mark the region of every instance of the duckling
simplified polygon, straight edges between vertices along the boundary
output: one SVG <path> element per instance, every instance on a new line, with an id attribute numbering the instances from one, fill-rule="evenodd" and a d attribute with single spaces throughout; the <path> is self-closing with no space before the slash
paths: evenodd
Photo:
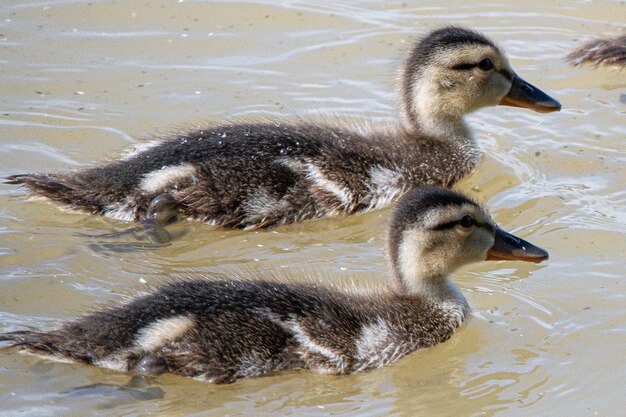
<path id="1" fill-rule="evenodd" d="M 219 226 L 250 229 L 274 226 L 328 216 L 347 215 L 385 206 L 412 188 L 422 185 L 450 186 L 472 171 L 480 159 L 477 145 L 463 119 L 464 115 L 485 106 L 505 105 L 529 108 L 541 112 L 558 111 L 561 104 L 516 75 L 502 51 L 484 35 L 465 28 L 447 27 L 431 32 L 414 45 L 404 65 L 400 82 L 403 122 L 388 129 L 374 130 L 306 123 L 247 123 L 223 124 L 183 133 L 165 140 L 158 140 L 136 150 L 117 161 L 76 172 L 14 175 L 6 178 L 9 184 L 24 184 L 34 193 L 83 211 L 128 221 L 139 221 L 145 218 L 147 208 L 155 197 L 167 193 L 172 195 L 182 216 Z"/>
<path id="2" fill-rule="evenodd" d="M 572 64 L 578 66 L 586 63 L 590 63 L 597 67 L 601 65 L 613 66 L 622 69 L 626 66 L 626 33 L 619 36 L 599 38 L 593 39 L 578 47 L 567 56 L 567 60 Z"/>
<path id="3" fill-rule="evenodd" d="M 105 309 L 63 325 L 57 330 L 48 331 L 26 330 L 1 334 L 0 339 L 33 353 L 50 355 L 61 359 L 146 375 L 167 372 L 216 383 L 230 383 L 242 378 L 271 374 L 290 369 L 306 369 L 325 374 L 348 374 L 380 367 L 393 362 L 414 351 L 446 341 L 461 324 L 470 310 L 468 303 L 451 279 L 450 274 L 465 264 L 485 260 L 515 260 L 539 262 L 548 258 L 548 252 L 500 229 L 485 210 L 467 197 L 447 189 L 427 187 L 411 191 L 399 201 L 388 228 L 387 249 L 391 273 L 389 288 L 373 291 L 341 290 L 311 283 L 286 283 L 273 280 L 205 279 L 171 282 L 149 294 L 138 297 L 125 304 Z"/>

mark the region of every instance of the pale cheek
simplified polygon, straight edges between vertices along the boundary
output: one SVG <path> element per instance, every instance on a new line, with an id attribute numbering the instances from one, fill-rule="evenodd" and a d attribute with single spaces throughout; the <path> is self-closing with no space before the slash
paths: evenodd
<path id="1" fill-rule="evenodd" d="M 490 100 L 486 95 L 485 86 L 480 82 L 483 81 L 476 76 L 471 76 L 465 83 L 464 87 L 457 92 L 459 105 L 465 105 L 464 112 L 468 113 L 484 106 L 491 105 Z"/>
<path id="2" fill-rule="evenodd" d="M 468 249 L 458 240 L 453 241 L 449 241 L 441 244 L 438 253 L 438 259 L 442 269 L 450 269 L 450 267 L 456 268 L 466 263 L 467 261 Z"/>
<path id="3" fill-rule="evenodd" d="M 499 98 L 494 90 L 496 90 L 495 86 L 490 84 L 487 80 L 483 80 L 482 84 L 477 86 L 475 90 L 472 91 L 473 99 L 477 107 L 491 106 L 495 105 L 499 102 Z"/>
<path id="4" fill-rule="evenodd" d="M 500 75 L 495 81 L 492 88 L 494 92 L 494 100 L 499 103 L 499 101 L 511 90 L 512 83 Z"/>
<path id="5" fill-rule="evenodd" d="M 477 261 L 484 260 L 486 257 L 488 251 L 490 250 L 494 243 L 494 239 L 493 236 L 485 235 L 481 235 L 480 242 L 477 246 L 474 260 Z"/>

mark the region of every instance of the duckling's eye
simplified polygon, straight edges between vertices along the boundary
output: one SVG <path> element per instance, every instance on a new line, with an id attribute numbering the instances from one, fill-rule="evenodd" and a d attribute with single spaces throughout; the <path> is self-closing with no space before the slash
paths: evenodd
<path id="1" fill-rule="evenodd" d="M 459 220 L 459 224 L 463 227 L 465 228 L 469 228 L 475 225 L 476 223 L 475 219 L 471 216 L 469 215 L 465 215 Z"/>
<path id="2" fill-rule="evenodd" d="M 489 58 L 485 58 L 478 63 L 478 67 L 482 70 L 484 71 L 488 71 L 494 68 L 494 66 L 492 62 Z"/>

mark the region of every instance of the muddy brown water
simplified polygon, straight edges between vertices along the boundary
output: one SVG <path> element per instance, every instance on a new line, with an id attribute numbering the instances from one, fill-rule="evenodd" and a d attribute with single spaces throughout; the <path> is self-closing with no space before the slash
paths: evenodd
<path id="1" fill-rule="evenodd" d="M 454 278 L 474 309 L 470 321 L 447 343 L 413 354 L 386 368 L 342 378 L 297 372 L 217 386 L 168 375 L 158 377 L 148 385 L 133 386 L 125 374 L 74 364 L 59 363 L 10 351 L 0 351 L 0 414 L 32 416 L 118 415 L 401 416 L 624 416 L 625 344 L 626 175 L 625 72 L 564 65 L 562 59 L 577 42 L 602 33 L 619 33 L 626 25 L 626 5 L 617 1 L 557 1 L 495 2 L 421 1 L 308 2 L 68 1 L 4 1 L 0 9 L 0 175 L 79 168 L 115 155 L 155 133 L 222 120 L 303 117 L 382 124 L 395 121 L 394 76 L 399 60 L 414 35 L 451 22 L 478 28 L 502 44 L 519 74 L 563 102 L 563 112 L 545 115 L 514 108 L 487 108 L 469 117 L 484 154 L 479 170 L 456 187 L 488 205 L 497 223 L 550 251 L 550 261 L 539 265 L 511 262 L 475 264 L 458 271 Z M 127 297 L 167 276 L 217 272 L 269 272 L 358 286 L 376 285 L 386 274 L 381 239 L 389 209 L 349 218 L 323 220 L 258 232 L 220 230 L 198 223 L 180 222 L 170 229 L 184 235 L 164 247 L 140 246 L 130 235 L 111 240 L 100 235 L 128 230 L 126 223 L 62 211 L 44 201 L 27 201 L 16 187 L 0 184 L 0 332 L 31 326 L 47 328 L 98 305 Z"/>

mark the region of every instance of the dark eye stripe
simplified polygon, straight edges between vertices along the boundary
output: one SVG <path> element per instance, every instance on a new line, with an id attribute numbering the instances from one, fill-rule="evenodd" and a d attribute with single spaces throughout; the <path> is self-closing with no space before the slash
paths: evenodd
<path id="1" fill-rule="evenodd" d="M 511 81 L 512 81 L 515 75 L 515 74 L 507 70 L 502 70 L 504 71 L 500 71 L 500 75 L 501 74 L 507 79 Z"/>
<path id="2" fill-rule="evenodd" d="M 432 228 L 431 230 L 445 230 L 453 228 L 459 225 L 460 224 L 460 220 L 456 220 L 446 223 L 440 224 Z M 492 226 L 490 224 L 486 223 L 475 223 L 474 226 L 484 228 L 490 230 L 494 230 Z"/>
<path id="3" fill-rule="evenodd" d="M 459 220 L 455 220 L 447 223 L 440 224 L 431 229 L 434 230 L 444 230 L 453 228 L 457 226 L 460 222 Z"/>
<path id="4" fill-rule="evenodd" d="M 487 71 L 495 68 L 492 62 L 489 58 L 486 58 L 476 63 L 469 63 L 459 64 L 452 67 L 452 69 L 459 70 L 469 70 L 478 67 L 480 67 L 483 71 Z"/>
<path id="5" fill-rule="evenodd" d="M 459 70 L 469 70 L 478 66 L 478 63 L 475 63 L 471 64 L 468 63 L 464 64 L 459 64 L 452 67 L 452 69 Z"/>

